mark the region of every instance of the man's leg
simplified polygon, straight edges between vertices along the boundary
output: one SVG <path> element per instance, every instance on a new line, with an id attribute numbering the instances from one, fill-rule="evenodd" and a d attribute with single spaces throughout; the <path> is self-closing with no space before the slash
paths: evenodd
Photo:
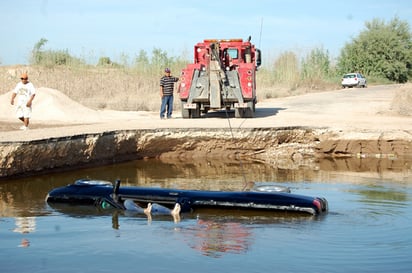
<path id="1" fill-rule="evenodd" d="M 27 129 L 29 125 L 29 120 L 31 116 L 31 107 L 22 107 L 23 112 L 23 116 L 20 118 L 19 119 L 24 123 L 24 127 L 20 128 L 23 129 Z"/>
<path id="2" fill-rule="evenodd" d="M 22 130 L 26 130 L 27 128 L 26 122 L 26 118 L 22 117 L 17 118 L 24 123 L 23 124 L 20 128 Z"/>
<path id="3" fill-rule="evenodd" d="M 171 214 L 173 218 L 175 223 L 180 222 L 181 219 L 180 216 L 181 207 L 179 203 L 176 203 L 174 208 L 171 212 Z"/>
<path id="4" fill-rule="evenodd" d="M 165 114 L 166 110 L 167 97 L 165 96 L 163 96 L 161 100 L 160 118 L 163 119 Z"/>
<path id="5" fill-rule="evenodd" d="M 19 105 L 16 110 L 16 115 L 19 120 L 24 123 L 24 119 L 25 113 L 23 107 Z"/>
<path id="6" fill-rule="evenodd" d="M 169 96 L 168 101 L 168 107 L 167 118 L 171 118 L 173 110 L 173 96 Z"/>

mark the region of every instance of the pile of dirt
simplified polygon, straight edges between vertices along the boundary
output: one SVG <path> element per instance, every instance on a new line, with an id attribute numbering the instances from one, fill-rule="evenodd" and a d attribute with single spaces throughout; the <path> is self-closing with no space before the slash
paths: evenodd
<path id="1" fill-rule="evenodd" d="M 406 84 L 406 85 L 399 89 L 396 93 L 392 101 L 391 105 L 391 109 L 396 113 L 400 115 L 407 116 L 412 116 L 412 84 Z"/>
<path id="2" fill-rule="evenodd" d="M 94 122 L 101 119 L 99 112 L 86 107 L 76 102 L 57 90 L 42 87 L 36 89 L 36 95 L 33 104 L 33 109 L 32 118 L 38 121 L 55 123 L 74 122 L 72 123 L 81 122 Z M 15 112 L 15 106 L 11 105 L 10 102 L 12 91 L 8 91 L 10 92 L 0 95 L 0 103 L 2 106 L 0 109 L 0 120 L 7 122 L 16 121 Z"/>

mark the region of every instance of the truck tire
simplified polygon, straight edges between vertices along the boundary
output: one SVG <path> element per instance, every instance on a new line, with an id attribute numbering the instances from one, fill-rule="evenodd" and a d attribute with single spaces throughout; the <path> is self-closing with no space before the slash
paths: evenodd
<path id="1" fill-rule="evenodd" d="M 255 107 L 256 103 L 255 100 L 253 101 L 248 102 L 248 106 L 250 110 L 251 108 L 252 114 L 251 118 L 252 117 L 255 117 L 254 114 L 256 110 Z"/>
<path id="2" fill-rule="evenodd" d="M 248 107 L 249 108 L 244 109 L 244 118 L 254 118 L 254 112 L 252 108 Z"/>
<path id="3" fill-rule="evenodd" d="M 188 111 L 190 111 L 190 117 L 193 118 L 200 118 L 201 116 L 200 105 L 197 105 L 196 109 L 192 109 Z"/>
<path id="4" fill-rule="evenodd" d="M 235 118 L 242 118 L 243 116 L 242 117 L 243 113 L 243 109 L 239 108 L 235 108 Z"/>
<path id="5" fill-rule="evenodd" d="M 255 103 L 253 102 L 248 102 L 248 107 L 246 108 L 235 108 L 235 118 L 254 118 L 255 116 Z"/>
<path id="6" fill-rule="evenodd" d="M 200 118 L 201 116 L 200 106 L 198 103 L 196 109 L 185 109 L 184 107 L 185 101 L 182 101 L 181 104 L 181 110 L 182 118 L 186 119 L 187 118 Z"/>
<path id="7" fill-rule="evenodd" d="M 183 107 L 185 102 L 182 101 L 181 104 L 181 110 L 182 118 L 187 119 L 185 118 L 189 118 L 189 111 L 188 109 L 184 109 L 184 107 Z"/>

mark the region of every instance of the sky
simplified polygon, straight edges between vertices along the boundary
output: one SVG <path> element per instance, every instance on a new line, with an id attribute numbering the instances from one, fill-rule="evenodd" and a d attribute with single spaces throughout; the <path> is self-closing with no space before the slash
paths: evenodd
<path id="1" fill-rule="evenodd" d="M 302 0 L 213 0 L 203 1 L 187 0 L 171 1 L 151 0 L 147 1 L 133 0 L 1 0 L 0 5 L 0 65 L 28 64 L 30 53 L 36 43 L 42 38 L 49 40 L 43 48 L 53 50 L 66 50 L 73 56 L 83 58 L 90 63 L 97 62 L 99 57 L 108 57 L 115 62 L 126 56 L 132 59 L 143 49 L 150 55 L 154 48 L 166 51 L 168 56 L 191 56 L 194 44 L 209 38 L 225 39 L 230 38 L 246 38 L 251 34 L 253 43 L 262 50 L 263 62 L 267 59 L 271 60 L 281 53 L 290 50 L 303 55 L 315 48 L 327 50 L 332 58 L 336 58 L 343 47 L 365 29 L 365 23 L 376 18 L 389 22 L 396 16 L 412 25 L 412 2 L 408 0 L 356 0 L 314 0 L 310 1 Z"/>

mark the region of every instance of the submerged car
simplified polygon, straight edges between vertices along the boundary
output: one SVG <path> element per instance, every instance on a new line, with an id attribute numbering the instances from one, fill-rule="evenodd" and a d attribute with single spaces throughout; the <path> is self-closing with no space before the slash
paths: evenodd
<path id="1" fill-rule="evenodd" d="M 48 193 L 46 200 L 48 204 L 59 203 L 63 203 L 75 205 L 93 205 L 104 209 L 108 208 L 126 210 L 124 203 L 127 200 L 131 200 L 141 207 L 146 207 L 148 203 L 155 203 L 169 208 L 173 207 L 177 202 L 181 207 L 181 212 L 190 212 L 201 208 L 216 209 L 234 209 L 255 210 L 278 211 L 298 212 L 316 215 L 324 213 L 328 211 L 328 201 L 324 198 L 299 195 L 291 193 L 289 189 L 275 186 L 262 186 L 256 187 L 250 191 L 233 192 L 225 191 L 210 191 L 190 190 L 159 188 L 146 188 L 134 186 L 130 186 L 120 187 L 120 179 L 113 184 L 107 181 L 81 179 L 67 186 L 54 189 Z"/>
<path id="2" fill-rule="evenodd" d="M 367 86 L 367 81 L 365 77 L 362 74 L 358 73 L 348 73 L 343 76 L 341 84 L 342 85 L 342 89 L 343 88 L 349 87 L 347 88 L 356 87 L 361 87 L 366 88 Z"/>

